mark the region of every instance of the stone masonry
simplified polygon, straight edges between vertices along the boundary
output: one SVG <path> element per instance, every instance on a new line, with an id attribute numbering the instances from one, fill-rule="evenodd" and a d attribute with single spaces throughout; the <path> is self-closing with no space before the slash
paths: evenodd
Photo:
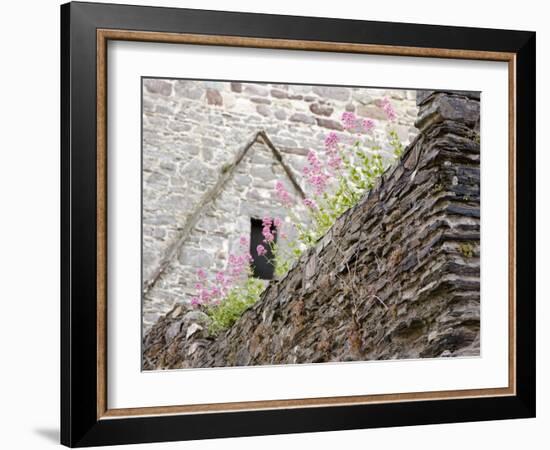
<path id="1" fill-rule="evenodd" d="M 475 356 L 480 353 L 480 195 L 479 94 L 426 92 L 418 96 L 420 111 L 416 124 L 420 131 L 399 162 L 386 171 L 375 187 L 354 207 L 346 212 L 317 244 L 302 256 L 284 278 L 270 283 L 260 300 L 243 314 L 231 328 L 216 337 L 207 333 L 208 317 L 198 310 L 187 312 L 181 304 L 158 321 L 144 340 L 143 369 L 150 369 L 308 363 L 338 361 Z"/>
<path id="2" fill-rule="evenodd" d="M 322 149 L 324 138 L 332 130 L 345 137 L 340 120 L 343 111 L 353 111 L 360 117 L 376 120 L 375 136 L 382 145 L 382 153 L 386 155 L 389 147 L 385 139 L 390 125 L 378 105 L 384 97 L 390 98 L 397 112 L 397 121 L 391 125 L 405 145 L 418 133 L 413 123 L 417 114 L 414 91 L 293 85 L 154 79 L 145 78 L 143 84 L 143 326 L 146 333 L 157 319 L 176 304 L 188 302 L 193 291 L 195 269 L 219 270 L 225 266 L 229 253 L 241 234 L 250 234 L 250 217 L 279 216 L 285 214 L 273 198 L 273 188 L 276 180 L 282 181 L 291 194 L 298 198 L 309 193 L 300 176 L 309 149 Z"/>

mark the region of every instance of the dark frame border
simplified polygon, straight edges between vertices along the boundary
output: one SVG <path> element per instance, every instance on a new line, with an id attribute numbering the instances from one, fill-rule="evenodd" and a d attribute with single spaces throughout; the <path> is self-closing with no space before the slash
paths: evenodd
<path id="1" fill-rule="evenodd" d="M 302 432 L 530 417 L 535 414 L 535 33 L 527 32 L 272 15 L 86 3 L 72 3 L 61 6 L 61 361 L 61 443 L 70 446 L 84 446 Z M 515 117 L 516 255 L 516 336 L 515 395 L 441 400 L 304 407 L 239 411 L 111 418 L 98 416 L 98 340 L 103 339 L 97 333 L 98 219 L 98 186 L 96 124 L 102 122 L 96 111 L 98 86 L 96 78 L 97 33 L 98 29 L 164 33 L 185 33 L 211 37 L 215 46 L 216 36 L 322 42 L 349 46 L 366 44 L 378 46 L 383 54 L 385 47 L 422 48 L 426 56 L 445 56 L 445 52 L 458 53 L 472 51 L 515 54 Z"/>
<path id="2" fill-rule="evenodd" d="M 515 126 L 515 77 L 515 53 L 388 46 L 311 41 L 305 41 L 178 33 L 167 33 L 98 29 L 97 56 L 97 203 L 98 248 L 97 285 L 98 387 L 98 418 L 140 416 L 146 415 L 204 413 L 283 408 L 337 406 L 343 406 L 372 403 L 385 403 L 399 401 L 439 400 L 472 397 L 492 397 L 516 394 L 515 365 L 516 348 L 515 333 L 515 233 L 514 229 L 515 213 L 515 146 L 513 142 Z M 354 52 L 364 54 L 404 55 L 425 57 L 440 56 L 451 58 L 495 60 L 508 63 L 509 135 L 508 153 L 509 167 L 509 249 L 510 255 L 508 296 L 509 310 L 508 325 L 509 329 L 508 376 L 508 386 L 499 388 L 454 390 L 423 392 L 391 393 L 375 395 L 363 395 L 252 401 L 190 405 L 153 406 L 130 408 L 107 408 L 107 365 L 105 356 L 107 352 L 107 304 L 106 281 L 107 277 L 106 242 L 106 199 L 107 129 L 107 45 L 110 40 L 184 44 L 221 45 L 247 48 L 251 47 L 272 49 L 311 50 L 330 52 Z"/>

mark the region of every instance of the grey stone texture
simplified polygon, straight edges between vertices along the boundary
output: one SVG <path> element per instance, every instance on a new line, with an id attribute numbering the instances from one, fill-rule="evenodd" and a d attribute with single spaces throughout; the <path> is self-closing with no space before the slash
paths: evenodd
<path id="1" fill-rule="evenodd" d="M 423 103 L 419 116 L 420 134 L 408 147 L 400 161 L 385 172 L 375 187 L 353 208 L 347 211 L 318 243 L 304 254 L 284 278 L 270 283 L 259 301 L 245 312 L 232 327 L 217 336 L 210 336 L 207 331 L 208 317 L 201 317 L 200 330 L 196 327 L 189 331 L 191 320 L 182 306 L 161 318 L 144 340 L 143 368 L 147 370 L 198 367 L 236 366 L 441 357 L 479 356 L 480 345 L 480 148 L 475 115 L 479 116 L 479 101 L 463 95 L 436 93 Z"/>
<path id="2" fill-rule="evenodd" d="M 298 194 L 271 152 L 261 141 L 255 143 L 216 199 L 208 198 L 212 190 L 227 168 L 259 131 L 265 132 L 304 190 L 309 193 L 300 175 L 309 149 L 322 150 L 325 136 L 333 130 L 346 137 L 339 121 L 343 111 L 356 110 L 365 118 L 372 112 L 378 114 L 374 134 L 383 146 L 382 152 L 390 152 L 385 132 L 391 126 L 375 105 L 385 96 L 391 100 L 398 113 L 398 120 L 393 126 L 407 145 L 417 133 L 414 123 L 417 108 L 414 91 L 251 83 L 196 81 L 165 79 L 143 79 L 143 268 L 143 328 L 146 333 L 157 319 L 177 305 L 188 303 L 193 290 L 195 269 L 201 265 L 206 269 L 224 269 L 232 245 L 240 234 L 250 234 L 250 216 L 280 215 L 284 213 L 273 197 L 274 183 L 280 179 L 294 196 Z"/>

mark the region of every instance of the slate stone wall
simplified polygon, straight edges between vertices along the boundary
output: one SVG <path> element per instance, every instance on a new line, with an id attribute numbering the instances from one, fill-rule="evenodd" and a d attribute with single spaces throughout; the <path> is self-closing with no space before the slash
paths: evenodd
<path id="1" fill-rule="evenodd" d="M 453 94 L 429 92 L 419 96 L 420 112 L 416 123 L 421 132 L 407 149 L 400 162 L 387 171 L 376 186 L 359 204 L 345 213 L 321 241 L 304 255 L 284 279 L 270 283 L 259 302 L 247 310 L 231 328 L 217 337 L 207 336 L 207 316 L 198 311 L 187 311 L 180 305 L 158 321 L 144 341 L 143 368 L 147 369 L 325 362 L 340 361 L 426 358 L 480 355 L 480 193 L 479 96 L 474 93 Z"/>
<path id="2" fill-rule="evenodd" d="M 189 301 L 193 290 L 194 274 L 198 266 L 213 270 L 224 268 L 230 248 L 241 233 L 249 234 L 250 216 L 277 215 L 281 213 L 271 194 L 276 179 L 289 183 L 263 144 L 257 142 L 221 197 L 207 208 L 194 229 L 189 231 L 189 224 L 198 218 L 193 216 L 202 205 L 226 168 L 259 131 L 264 131 L 279 151 L 303 188 L 308 191 L 300 176 L 309 149 L 322 149 L 325 136 L 332 130 L 346 136 L 339 121 L 343 111 L 353 111 L 360 117 L 376 120 L 375 136 L 382 144 L 382 153 L 390 154 L 386 134 L 389 124 L 379 105 L 382 98 L 389 97 L 397 112 L 397 120 L 392 126 L 406 145 L 418 133 L 413 124 L 417 114 L 414 91 L 269 84 L 219 82 L 160 79 L 143 79 L 143 326 L 146 333 L 156 320 L 176 304 Z"/>

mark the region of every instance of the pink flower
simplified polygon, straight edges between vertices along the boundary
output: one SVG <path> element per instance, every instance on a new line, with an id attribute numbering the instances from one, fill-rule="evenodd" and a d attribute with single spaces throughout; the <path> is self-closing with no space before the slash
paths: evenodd
<path id="1" fill-rule="evenodd" d="M 249 259 L 250 254 L 247 251 L 245 254 L 239 255 L 230 254 L 228 264 L 228 272 L 230 276 L 234 278 L 238 278 L 245 273 Z M 227 287 L 230 283 L 232 281 L 226 278 L 223 285 Z"/>
<path id="2" fill-rule="evenodd" d="M 285 206 L 291 206 L 293 202 L 292 203 L 292 199 L 290 195 L 286 190 L 282 182 L 278 181 L 277 181 L 275 185 L 275 188 L 276 194 L 280 202 Z"/>
<path id="3" fill-rule="evenodd" d="M 327 186 L 327 179 L 326 175 L 322 174 L 321 174 L 310 177 L 310 183 L 314 186 L 316 195 L 322 195 L 325 190 Z"/>
<path id="4" fill-rule="evenodd" d="M 210 292 L 206 289 L 202 288 L 199 294 L 199 295 L 201 302 L 207 302 L 209 301 L 211 296 Z"/>
<path id="5" fill-rule="evenodd" d="M 283 222 L 281 218 L 277 217 L 275 217 L 273 223 L 276 228 L 280 228 L 283 224 Z"/>
<path id="6" fill-rule="evenodd" d="M 317 156 L 316 152 L 312 151 L 314 150 L 309 150 L 307 157 L 307 159 L 312 171 L 321 168 L 321 164 Z"/>
<path id="7" fill-rule="evenodd" d="M 385 97 L 381 102 L 381 107 L 385 113 L 388 120 L 391 121 L 395 121 L 397 117 L 395 110 L 387 97 Z"/>
<path id="8" fill-rule="evenodd" d="M 264 246 L 262 245 L 258 245 L 256 249 L 258 256 L 261 256 L 266 254 L 267 252 Z"/>
<path id="9" fill-rule="evenodd" d="M 347 111 L 342 114 L 341 119 L 343 123 L 344 129 L 351 131 L 355 129 L 357 125 L 357 118 L 353 112 L 349 112 Z"/>
<path id="10" fill-rule="evenodd" d="M 274 236 L 271 231 L 271 228 L 268 226 L 264 226 L 264 227 L 262 230 L 262 235 L 264 236 L 264 240 L 266 243 L 273 242 L 274 240 Z"/>
<path id="11" fill-rule="evenodd" d="M 208 305 L 216 305 L 221 303 L 226 297 L 229 291 L 243 281 L 248 274 L 249 265 L 253 260 L 248 249 L 250 242 L 246 236 L 242 236 L 239 241 L 242 246 L 241 254 L 229 254 L 227 268 L 222 271 L 218 271 L 215 275 L 215 280 L 211 285 L 206 281 L 207 277 L 207 273 L 202 269 L 197 270 L 199 281 L 194 284 L 197 294 L 191 298 L 191 302 L 192 306 Z M 265 254 L 267 250 L 263 248 Z"/>
<path id="12" fill-rule="evenodd" d="M 306 166 L 307 170 L 308 171 L 304 170 L 304 174 L 306 177 L 307 182 L 313 186 L 317 195 L 321 195 L 325 190 L 327 186 L 329 179 L 329 175 L 324 172 L 322 165 L 315 152 L 310 150 L 307 156 L 309 167 Z"/>
<path id="13" fill-rule="evenodd" d="M 272 219 L 269 217 L 265 217 L 262 219 L 262 223 L 263 227 L 271 227 L 272 223 Z"/>
<path id="14" fill-rule="evenodd" d="M 334 132 L 330 132 L 326 137 L 324 142 L 326 147 L 327 151 L 331 152 L 336 150 L 339 142 L 339 138 L 337 134 Z"/>
<path id="15" fill-rule="evenodd" d="M 340 156 L 338 155 L 336 155 L 329 159 L 328 164 L 330 168 L 336 171 L 340 168 L 342 164 L 342 160 Z"/>
<path id="16" fill-rule="evenodd" d="M 197 275 L 199 279 L 206 279 L 207 275 L 205 271 L 201 268 L 200 267 L 197 271 Z"/>
<path id="17" fill-rule="evenodd" d="M 330 169 L 333 173 L 337 171 L 341 168 L 343 162 L 340 154 L 338 145 L 339 139 L 337 135 L 333 131 L 325 138 L 325 145 L 327 154 L 329 158 L 328 161 L 328 165 Z M 348 117 L 348 115 L 345 116 L 347 121 L 357 123 L 357 120 L 353 114 L 354 113 L 350 113 L 354 117 Z M 355 125 L 352 127 L 355 128 Z"/>
<path id="18" fill-rule="evenodd" d="M 362 127 L 364 132 L 368 133 L 372 131 L 373 130 L 375 126 L 375 122 L 371 119 L 364 119 L 362 123 Z"/>
<path id="19" fill-rule="evenodd" d="M 305 198 L 303 201 L 304 205 L 309 208 L 312 209 L 316 209 L 317 207 L 316 203 L 313 199 Z"/>

